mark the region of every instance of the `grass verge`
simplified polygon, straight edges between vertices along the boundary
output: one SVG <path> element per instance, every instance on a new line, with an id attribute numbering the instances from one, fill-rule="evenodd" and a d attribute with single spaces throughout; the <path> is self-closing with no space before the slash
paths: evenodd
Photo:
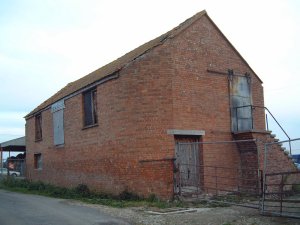
<path id="1" fill-rule="evenodd" d="M 49 184 L 44 183 L 39 181 L 35 182 L 27 181 L 29 180 L 16 179 L 8 177 L 0 180 L 0 188 L 11 191 L 29 194 L 34 194 L 58 198 L 78 200 L 84 202 L 92 204 L 98 204 L 110 206 L 119 208 L 128 207 L 152 207 L 159 208 L 182 207 L 186 207 L 187 205 L 180 201 L 163 201 L 159 199 L 154 195 L 151 195 L 147 198 L 143 198 L 133 193 L 125 191 L 120 194 L 116 196 L 102 193 L 97 193 L 90 191 L 87 185 L 81 184 L 74 188 L 68 188 L 60 187 Z"/>
<path id="2" fill-rule="evenodd" d="M 226 200 L 232 202 L 240 202 L 240 199 L 236 199 L 236 197 L 224 196 L 214 197 L 209 200 L 204 200 L 193 202 L 183 202 L 179 200 L 168 201 L 164 201 L 158 198 L 153 194 L 152 194 L 146 198 L 142 197 L 128 191 L 124 191 L 118 195 L 114 195 L 103 193 L 98 193 L 90 191 L 88 187 L 84 184 L 80 184 L 74 188 L 68 188 L 60 187 L 39 181 L 32 181 L 11 177 L 1 178 L 0 176 L 0 189 L 1 189 L 28 194 L 33 194 L 65 199 L 79 200 L 80 201 L 91 204 L 100 204 L 118 208 L 131 207 L 160 208 L 158 209 L 175 208 L 186 208 L 190 207 L 199 208 L 204 208 L 227 207 L 230 205 L 226 203 Z"/>

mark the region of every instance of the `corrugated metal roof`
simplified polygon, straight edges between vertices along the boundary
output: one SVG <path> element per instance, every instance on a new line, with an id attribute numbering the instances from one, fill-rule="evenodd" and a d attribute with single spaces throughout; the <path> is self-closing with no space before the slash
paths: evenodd
<path id="1" fill-rule="evenodd" d="M 25 146 L 25 136 L 23 137 L 17 138 L 15 139 L 0 143 L 0 145 L 2 148 L 10 146 Z"/>

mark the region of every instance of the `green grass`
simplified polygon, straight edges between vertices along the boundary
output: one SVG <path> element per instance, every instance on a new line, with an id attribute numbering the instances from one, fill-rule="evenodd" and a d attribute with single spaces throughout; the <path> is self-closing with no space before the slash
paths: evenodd
<path id="1" fill-rule="evenodd" d="M 228 197 L 216 197 L 211 199 L 212 201 L 203 200 L 199 202 L 189 203 L 183 202 L 179 200 L 167 201 L 162 200 L 158 198 L 153 194 L 145 198 L 137 195 L 128 191 L 124 191 L 118 195 L 113 195 L 105 193 L 98 193 L 90 191 L 88 187 L 84 184 L 80 184 L 74 188 L 68 188 L 60 187 L 38 181 L 35 182 L 26 180 L 8 177 L 0 180 L 0 189 L 1 189 L 28 194 L 33 194 L 46 196 L 51 197 L 67 199 L 77 200 L 91 204 L 98 204 L 105 205 L 118 208 L 131 207 L 160 208 L 158 209 L 175 208 L 177 207 L 182 208 L 190 207 L 201 208 L 228 207 L 229 205 L 221 201 L 228 200 L 233 200 L 237 201 L 236 197 L 226 196 Z M 220 201 L 213 201 L 218 200 Z"/>
<path id="2" fill-rule="evenodd" d="M 151 195 L 147 198 L 143 198 L 133 193 L 125 191 L 118 195 L 117 196 L 103 193 L 97 193 L 90 191 L 87 185 L 81 184 L 74 188 L 68 188 L 60 187 L 38 181 L 39 182 L 31 182 L 27 180 L 15 179 L 9 177 L 0 181 L 0 188 L 6 190 L 28 194 L 34 194 L 46 196 L 51 197 L 69 199 L 77 200 L 88 203 L 93 204 L 98 204 L 110 206 L 119 208 L 128 207 L 154 207 L 159 208 L 182 207 L 186 207 L 187 205 L 180 201 L 165 201 L 158 199 L 155 195 Z"/>

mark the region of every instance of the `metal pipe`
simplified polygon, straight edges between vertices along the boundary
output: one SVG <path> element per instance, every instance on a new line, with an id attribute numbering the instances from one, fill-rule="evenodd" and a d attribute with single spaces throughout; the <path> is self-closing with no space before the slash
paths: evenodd
<path id="1" fill-rule="evenodd" d="M 236 108 L 236 121 L 237 131 L 239 131 L 238 120 L 238 108 Z"/>
<path id="2" fill-rule="evenodd" d="M 217 181 L 218 183 L 217 178 L 217 169 L 215 166 L 215 185 L 216 191 L 216 195 L 218 195 L 218 186 Z"/>
<path id="3" fill-rule="evenodd" d="M 280 192 L 280 214 L 282 214 L 282 209 L 283 195 L 283 188 L 284 184 L 283 175 L 282 173 L 281 177 Z"/>
<path id="4" fill-rule="evenodd" d="M 251 106 L 251 119 L 252 125 L 252 129 L 254 129 L 254 125 L 253 114 L 253 108 L 255 107 Z"/>
<path id="5" fill-rule="evenodd" d="M 263 106 L 248 105 L 244 105 L 244 106 L 233 107 L 237 110 L 237 108 L 251 107 L 249 106 L 256 108 L 262 108 L 266 110 L 271 116 L 283 132 L 289 140 L 290 142 L 291 140 L 291 139 L 287 133 L 276 119 L 274 116 L 267 107 Z M 291 153 L 291 144 L 289 141 L 290 155 Z"/>
<path id="6" fill-rule="evenodd" d="M 294 139 L 287 140 L 283 141 L 273 142 L 266 143 L 266 145 L 272 145 L 277 143 L 277 144 L 289 142 L 296 141 L 300 141 L 300 138 L 296 138 Z"/>
<path id="7" fill-rule="evenodd" d="M 1 146 L 0 145 L 0 149 L 1 157 L 0 155 L 1 162 L 0 163 L 1 167 L 0 168 L 1 168 L 1 172 L 2 172 L 3 164 L 3 150 Z"/>
<path id="8" fill-rule="evenodd" d="M 194 142 L 192 143 L 198 144 L 217 144 L 232 143 L 248 142 L 252 141 L 254 142 L 257 140 L 255 139 L 244 139 L 246 140 L 242 140 L 226 141 L 216 141 L 200 142 Z M 180 145 L 186 145 L 186 144 L 190 145 L 191 143 L 189 142 L 181 142 Z"/>
<path id="9" fill-rule="evenodd" d="M 265 112 L 266 122 L 266 127 L 267 129 L 265 130 L 269 131 L 268 120 L 268 116 Z"/>
<path id="10" fill-rule="evenodd" d="M 271 113 L 267 107 L 264 107 L 269 113 L 275 121 L 277 124 L 285 134 L 288 138 L 290 141 L 290 137 L 289 136 L 279 123 L 275 118 L 272 113 Z"/>
<path id="11" fill-rule="evenodd" d="M 266 185 L 266 179 L 267 179 L 266 175 L 266 171 L 267 157 L 267 144 L 265 144 L 264 147 L 264 162 L 263 177 L 263 192 L 262 205 L 261 212 L 263 213 L 265 210 L 265 201 Z"/>

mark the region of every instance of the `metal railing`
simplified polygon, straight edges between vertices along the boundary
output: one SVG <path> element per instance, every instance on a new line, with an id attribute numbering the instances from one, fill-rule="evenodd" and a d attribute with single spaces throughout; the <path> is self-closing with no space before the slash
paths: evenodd
<path id="1" fill-rule="evenodd" d="M 286 216 L 284 217 L 300 218 L 300 201 L 299 197 L 300 193 L 300 171 L 291 171 L 293 172 L 270 173 L 264 175 L 264 182 L 263 195 L 261 209 L 261 213 L 265 215 Z"/>
<path id="2" fill-rule="evenodd" d="M 265 112 L 265 120 L 266 130 L 269 131 L 269 128 L 268 114 L 273 118 L 273 119 L 278 126 L 285 135 L 289 141 L 289 151 L 291 155 L 291 139 L 290 137 L 280 124 L 275 117 L 270 111 L 267 107 L 263 106 L 249 105 L 245 105 L 243 106 L 233 107 L 233 109 L 235 112 L 236 118 L 235 116 L 236 122 L 237 131 L 242 131 L 240 130 L 239 129 L 239 120 L 243 118 L 239 118 L 238 110 L 242 108 L 250 108 L 251 118 L 251 128 L 252 130 L 255 129 L 254 121 L 253 116 L 253 110 L 256 108 L 264 109 L 264 110 L 268 112 L 268 113 Z"/>
<path id="3" fill-rule="evenodd" d="M 221 193 L 242 193 L 246 194 L 260 195 L 262 192 L 261 182 L 262 182 L 261 176 L 262 172 L 256 168 L 238 168 L 234 167 L 214 166 L 210 166 L 198 165 L 200 166 L 185 164 L 181 164 L 177 166 L 178 171 L 176 171 L 177 175 L 176 180 L 178 187 L 178 193 L 181 194 L 185 192 L 190 193 L 193 191 L 191 190 L 198 191 L 192 194 L 201 193 L 211 193 L 217 195 Z M 186 171 L 182 168 L 188 166 L 197 167 L 197 172 Z M 249 177 L 244 175 L 248 173 Z"/>

